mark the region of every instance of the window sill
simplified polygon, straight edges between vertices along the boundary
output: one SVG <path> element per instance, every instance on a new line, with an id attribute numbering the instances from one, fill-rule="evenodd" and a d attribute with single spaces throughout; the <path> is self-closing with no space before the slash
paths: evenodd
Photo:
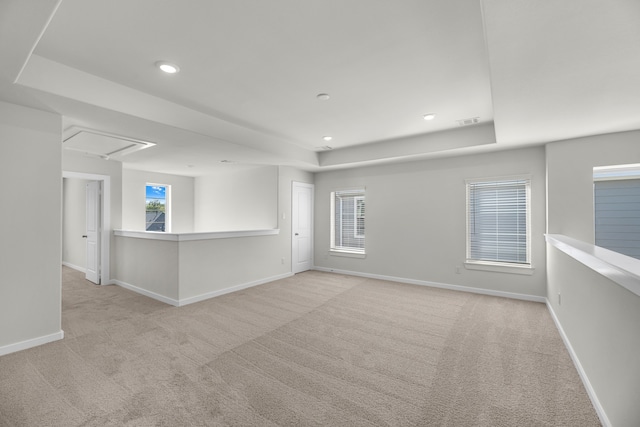
<path id="1" fill-rule="evenodd" d="M 355 252 L 340 250 L 331 249 L 330 251 L 329 249 L 329 254 L 333 256 L 337 256 L 354 258 L 358 258 L 362 259 L 366 258 L 366 253 L 362 252 Z"/>
<path id="2" fill-rule="evenodd" d="M 466 269 L 473 270 L 487 271 L 503 273 L 525 275 L 533 275 L 535 269 L 530 265 L 519 265 L 503 263 L 497 263 L 477 261 L 471 261 L 469 260 L 464 263 Z"/>

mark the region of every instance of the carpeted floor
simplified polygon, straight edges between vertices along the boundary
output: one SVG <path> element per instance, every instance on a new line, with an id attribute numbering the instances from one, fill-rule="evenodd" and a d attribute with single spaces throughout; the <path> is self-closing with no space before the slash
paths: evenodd
<path id="1" fill-rule="evenodd" d="M 601 425 L 546 307 L 542 304 L 310 271 L 286 279 L 183 307 L 175 308 L 115 286 L 96 286 L 85 281 L 81 273 L 63 268 L 63 340 L 0 358 L 0 426 L 369 426 L 594 426 Z"/>

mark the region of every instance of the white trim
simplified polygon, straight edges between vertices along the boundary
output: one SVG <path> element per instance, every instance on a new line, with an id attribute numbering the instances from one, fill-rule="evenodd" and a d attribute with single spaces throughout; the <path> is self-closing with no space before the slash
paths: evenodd
<path id="1" fill-rule="evenodd" d="M 114 279 L 112 283 L 137 293 L 151 298 L 173 306 L 179 306 L 179 300 L 173 299 L 157 293 L 136 286 L 120 280 Z"/>
<path id="2" fill-rule="evenodd" d="M 597 397 L 596 393 L 589 380 L 568 338 L 561 325 L 559 320 L 554 311 L 548 299 L 546 301 L 546 305 L 565 345 L 576 368 L 590 399 L 603 426 L 610 427 L 611 423 Z"/>
<path id="3" fill-rule="evenodd" d="M 67 267 L 71 268 L 77 271 L 84 273 L 86 273 L 86 268 L 81 267 L 64 261 L 61 264 Z"/>
<path id="4" fill-rule="evenodd" d="M 291 271 L 283 274 L 269 277 L 233 286 L 219 290 L 209 292 L 192 297 L 181 299 L 174 299 L 162 295 L 136 286 L 129 283 L 118 280 L 113 280 L 112 283 L 137 293 L 151 298 L 173 306 L 180 307 L 202 301 L 219 296 L 271 282 L 290 277 L 294 275 Z"/>
<path id="5" fill-rule="evenodd" d="M 186 233 L 177 233 L 155 232 L 143 231 L 121 230 L 114 230 L 114 236 L 156 240 L 177 241 L 182 242 L 189 241 L 217 239 L 261 236 L 274 235 L 278 235 L 281 229 L 267 229 L 265 230 L 222 231 L 216 232 Z"/>
<path id="6" fill-rule="evenodd" d="M 335 249 L 330 249 L 329 252 L 330 255 L 335 256 L 347 257 L 354 258 L 358 258 L 362 259 L 366 258 L 366 254 L 365 252 L 361 252 Z"/>
<path id="7" fill-rule="evenodd" d="M 513 299 L 545 303 L 547 298 L 541 296 L 523 294 L 501 291 L 480 288 L 476 288 L 442 283 L 412 279 L 358 272 L 314 266 L 313 270 L 370 278 L 409 284 L 432 287 L 457 291 L 508 298 Z"/>
<path id="8" fill-rule="evenodd" d="M 0 356 L 3 356 L 12 353 L 24 350 L 59 340 L 64 339 L 64 331 L 60 329 L 60 331 L 47 335 L 23 341 L 7 345 L 0 347 Z"/>
<path id="9" fill-rule="evenodd" d="M 111 283 L 110 276 L 110 244 L 111 222 L 111 177 L 108 175 L 103 175 L 78 172 L 62 171 L 63 178 L 74 178 L 86 180 L 102 181 L 102 204 L 101 202 L 102 212 L 101 257 L 100 273 L 100 284 L 105 285 Z"/>
<path id="10" fill-rule="evenodd" d="M 282 279 L 290 277 L 294 275 L 291 271 L 283 274 L 249 282 L 214 291 L 209 292 L 199 295 L 182 299 L 179 300 L 179 306 L 183 306 L 209 299 L 215 297 L 234 292 Z"/>
<path id="11" fill-rule="evenodd" d="M 526 275 L 533 275 L 535 269 L 529 264 L 515 264 L 491 262 L 468 260 L 464 262 L 465 268 L 471 270 L 490 271 L 495 272 L 515 274 Z"/>
<path id="12" fill-rule="evenodd" d="M 602 275 L 617 283 L 636 295 L 640 296 L 640 260 L 588 243 L 559 234 L 545 234 L 546 242 Z"/>

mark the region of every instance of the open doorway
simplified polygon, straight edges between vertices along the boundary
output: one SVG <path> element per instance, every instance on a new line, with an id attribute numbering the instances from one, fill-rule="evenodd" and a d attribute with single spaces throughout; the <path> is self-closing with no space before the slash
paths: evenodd
<path id="1" fill-rule="evenodd" d="M 100 284 L 110 284 L 110 203 L 110 176 L 64 171 L 63 176 L 64 181 L 63 190 L 64 201 L 63 206 L 63 265 L 84 272 L 88 280 Z M 93 220 L 86 220 L 89 213 Z M 93 207 L 88 209 L 89 202 Z M 94 193 L 87 193 L 90 189 Z"/>

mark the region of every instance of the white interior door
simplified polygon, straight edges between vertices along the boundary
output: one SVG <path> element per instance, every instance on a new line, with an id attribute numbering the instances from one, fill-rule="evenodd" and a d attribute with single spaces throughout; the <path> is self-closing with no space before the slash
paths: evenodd
<path id="1" fill-rule="evenodd" d="M 313 262 L 313 200 L 314 186 L 311 184 L 293 182 L 292 193 L 292 269 L 293 273 L 297 273 L 311 269 Z"/>
<path id="2" fill-rule="evenodd" d="M 101 200 L 100 193 L 101 181 L 91 181 L 86 184 L 86 233 L 84 237 L 86 238 L 86 279 L 96 284 L 100 284 L 100 248 L 101 210 L 100 206 Z"/>

